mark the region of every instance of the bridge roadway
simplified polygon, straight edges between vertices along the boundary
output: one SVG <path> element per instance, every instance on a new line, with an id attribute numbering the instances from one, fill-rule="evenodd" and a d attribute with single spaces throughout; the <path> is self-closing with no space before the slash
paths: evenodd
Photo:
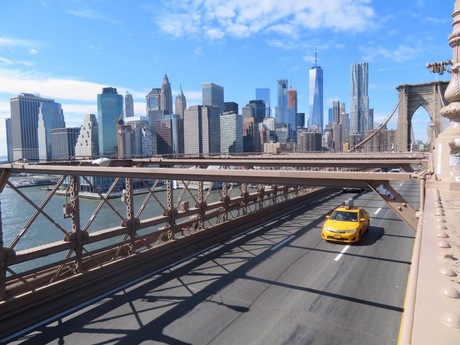
<path id="1" fill-rule="evenodd" d="M 82 309 L 49 322 L 11 342 L 11 344 L 244 344 L 397 344 L 415 233 L 372 191 L 357 195 L 339 193 L 308 206 L 301 206 L 275 221 L 258 226 L 224 244 L 213 247 L 192 258 L 109 294 Z M 356 197 L 355 204 L 367 207 L 371 216 L 371 229 L 357 246 L 324 242 L 319 235 L 325 215 L 348 197 Z M 417 181 L 393 181 L 393 187 L 418 209 L 419 186 Z"/>

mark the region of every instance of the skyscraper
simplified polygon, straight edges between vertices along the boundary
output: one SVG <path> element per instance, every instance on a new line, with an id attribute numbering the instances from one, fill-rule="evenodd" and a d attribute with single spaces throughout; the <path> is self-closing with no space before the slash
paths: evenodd
<path id="1" fill-rule="evenodd" d="M 38 124 L 40 109 L 40 107 L 45 107 L 45 104 L 59 104 L 50 99 L 46 99 L 36 95 L 25 93 L 19 95 L 10 99 L 11 117 L 11 143 L 13 158 L 14 161 L 22 159 L 26 159 L 32 161 L 38 161 L 39 157 Z"/>
<path id="2" fill-rule="evenodd" d="M 266 116 L 271 116 L 271 104 L 270 89 L 268 88 L 256 88 L 255 91 L 256 100 L 262 100 L 265 102 L 266 110 Z"/>
<path id="3" fill-rule="evenodd" d="M 236 114 L 240 113 L 239 112 L 239 107 L 238 103 L 234 102 L 224 102 L 224 112 L 232 112 Z"/>
<path id="4" fill-rule="evenodd" d="M 184 117 L 184 112 L 187 107 L 186 97 L 185 96 L 182 90 L 182 88 L 180 85 L 180 93 L 176 96 L 175 101 L 175 113 L 180 116 L 181 119 L 185 118 Z"/>
<path id="5" fill-rule="evenodd" d="M 152 88 L 152 90 L 145 96 L 146 98 L 146 115 L 149 116 L 153 113 L 151 112 L 156 112 L 156 114 L 160 114 L 161 106 L 160 97 L 161 99 L 161 89 L 159 88 Z"/>
<path id="6" fill-rule="evenodd" d="M 288 91 L 287 117 L 286 126 L 287 124 L 288 132 L 288 141 L 295 142 L 296 142 L 297 126 L 296 120 L 297 108 L 297 92 L 294 88 L 290 87 Z"/>
<path id="7" fill-rule="evenodd" d="M 52 129 L 61 128 L 65 128 L 65 124 L 63 112 L 60 103 L 41 103 L 39 110 L 38 127 L 37 131 L 38 135 L 39 157 L 39 161 L 47 161 L 51 160 L 52 154 L 52 146 L 51 133 Z"/>
<path id="8" fill-rule="evenodd" d="M 125 118 L 132 117 L 134 116 L 134 104 L 132 95 L 127 91 L 124 97 L 124 114 Z"/>
<path id="9" fill-rule="evenodd" d="M 116 88 L 111 87 L 107 87 L 102 89 L 102 94 L 97 95 L 98 116 L 99 154 L 102 156 L 106 155 L 109 156 L 117 154 L 117 121 L 122 118 L 123 110 L 123 96 L 118 93 Z"/>
<path id="10" fill-rule="evenodd" d="M 173 153 L 173 139 L 172 122 L 171 115 L 166 115 L 162 118 L 157 120 L 156 124 L 157 138 L 157 154 L 163 154 L 161 155 L 167 154 L 169 155 Z"/>
<path id="11" fill-rule="evenodd" d="M 243 151 L 249 153 L 260 152 L 261 148 L 261 144 L 259 128 L 259 124 L 255 117 L 247 117 L 243 119 Z"/>
<path id="12" fill-rule="evenodd" d="M 214 83 L 202 83 L 202 104 L 205 106 L 210 106 L 217 107 L 221 115 L 225 111 L 224 100 L 224 88 Z"/>
<path id="13" fill-rule="evenodd" d="M 99 135 L 97 117 L 93 114 L 87 114 L 84 118 L 82 126 L 81 125 L 80 130 L 75 147 L 75 155 L 78 159 L 87 158 L 91 159 L 99 155 L 99 141 L 98 139 Z"/>
<path id="14" fill-rule="evenodd" d="M 184 154 L 199 154 L 220 153 L 220 114 L 218 108 L 211 106 L 206 106 L 194 105 L 185 110 L 184 119 Z"/>
<path id="15" fill-rule="evenodd" d="M 266 111 L 266 105 L 264 101 L 262 100 L 251 100 L 247 105 L 242 108 L 242 114 L 244 118 L 253 117 L 255 117 L 257 123 L 262 123 L 265 117 Z"/>
<path id="16" fill-rule="evenodd" d="M 280 79 L 282 80 L 277 80 L 277 106 L 275 111 L 275 115 L 276 123 L 286 123 L 287 101 L 287 95 L 288 81 L 285 79 Z"/>
<path id="17" fill-rule="evenodd" d="M 157 139 L 156 137 L 157 133 L 156 128 L 157 120 L 161 119 L 163 113 L 161 109 L 161 101 L 160 103 L 161 95 L 161 88 L 153 88 L 146 96 L 146 114 L 148 118 L 149 124 L 149 133 L 151 134 L 152 146 L 151 144 L 152 154 L 157 154 Z"/>
<path id="18" fill-rule="evenodd" d="M 53 160 L 69 160 L 75 156 L 75 149 L 78 136 L 80 132 L 80 127 L 67 127 L 65 128 L 55 128 L 51 130 L 51 149 L 52 147 L 51 158 Z"/>
<path id="19" fill-rule="evenodd" d="M 118 150 L 117 155 L 119 159 L 131 158 L 134 144 L 134 134 L 131 125 L 125 124 L 123 120 L 119 119 L 117 122 L 117 148 Z"/>
<path id="20" fill-rule="evenodd" d="M 314 127 L 317 128 L 320 133 L 322 133 L 324 128 L 323 121 L 323 71 L 320 66 L 317 65 L 317 55 L 315 51 L 315 66 L 312 67 L 309 72 L 309 111 L 308 128 L 311 129 Z"/>
<path id="21" fill-rule="evenodd" d="M 134 116 L 129 118 L 125 120 L 125 124 L 131 126 L 133 133 L 134 140 L 133 138 L 132 154 L 137 157 L 144 156 L 151 156 L 152 154 L 151 149 L 152 144 L 150 135 L 148 141 L 146 138 L 146 134 L 148 135 L 150 134 L 148 118 L 145 116 Z"/>
<path id="22" fill-rule="evenodd" d="M 351 65 L 351 95 L 350 118 L 350 134 L 353 135 L 359 134 L 362 138 L 366 130 L 369 130 L 369 108 L 368 85 L 368 63 L 356 63 Z"/>
<path id="23" fill-rule="evenodd" d="M 340 117 L 341 111 L 340 102 L 339 100 L 335 100 L 333 101 L 332 114 L 332 119 L 331 124 L 336 123 L 340 123 Z"/>
<path id="24" fill-rule="evenodd" d="M 220 116 L 221 126 L 221 153 L 239 153 L 243 152 L 243 120 L 242 115 L 232 112 L 225 112 Z"/>
<path id="25" fill-rule="evenodd" d="M 165 75 L 162 82 L 160 96 L 160 109 L 164 111 L 162 112 L 165 114 L 173 114 L 172 97 L 171 86 L 168 78 L 166 74 Z"/>

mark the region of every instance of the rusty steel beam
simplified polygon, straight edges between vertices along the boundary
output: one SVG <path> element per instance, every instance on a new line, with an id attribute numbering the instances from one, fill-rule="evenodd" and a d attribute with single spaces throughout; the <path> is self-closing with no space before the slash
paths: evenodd
<path id="1" fill-rule="evenodd" d="M 413 231 L 417 231 L 418 218 L 417 220 L 416 212 L 399 193 L 394 190 L 388 181 L 382 180 L 380 181 L 376 180 L 371 181 L 367 181 L 368 186 L 378 194 L 382 199 Z"/>
<path id="2" fill-rule="evenodd" d="M 347 152 L 339 153 L 319 152 L 317 153 L 293 153 L 271 154 L 265 154 L 233 155 L 204 155 L 196 156 L 190 155 L 176 156 L 164 156 L 158 157 L 133 159 L 133 161 L 157 161 L 173 159 L 182 160 L 196 160 L 200 161 L 209 159 L 210 160 L 225 160 L 226 162 L 230 161 L 241 160 L 261 161 L 266 160 L 282 160 L 286 161 L 291 160 L 325 160 L 329 159 L 338 160 L 348 160 L 353 159 L 360 160 L 365 159 L 372 160 L 391 159 L 395 160 L 414 159 L 425 159 L 428 155 L 424 153 L 410 152 L 405 153 L 401 152 L 397 152 L 393 153 L 385 152 L 357 153 L 351 153 Z"/>
<path id="3" fill-rule="evenodd" d="M 367 187 L 366 181 L 396 181 L 408 180 L 414 177 L 411 173 L 405 173 L 348 172 L 320 171 L 276 170 L 267 170 L 223 169 L 217 170 L 173 168 L 175 169 L 153 168 L 124 167 L 74 166 L 62 166 L 15 164 L 11 164 L 7 167 L 0 165 L 0 169 L 6 169 L 13 173 L 63 174 L 78 176 L 115 176 L 125 178 L 152 179 L 222 182 L 283 185 L 300 186 L 347 187 Z"/>
<path id="4" fill-rule="evenodd" d="M 217 158 L 212 159 L 208 158 L 204 159 L 171 159 L 165 158 L 142 160 L 137 159 L 133 161 L 133 166 L 149 166 L 156 165 L 164 167 L 185 166 L 228 166 L 251 167 L 255 166 L 260 167 L 290 167 L 303 168 L 326 167 L 335 167 L 361 169 L 366 168 L 386 168 L 405 167 L 404 171 L 413 171 L 410 164 L 423 165 L 427 165 L 428 159 L 419 157 L 399 159 L 392 157 L 385 159 L 380 157 L 376 158 L 365 157 L 361 159 L 350 158 L 346 159 L 311 159 L 307 160 L 295 159 L 231 159 L 230 160 Z M 116 162 L 112 162 L 110 166 L 114 167 L 119 166 Z M 88 162 L 80 165 L 93 165 Z"/>
<path id="5" fill-rule="evenodd" d="M 413 171 L 410 164 L 426 164 L 426 159 L 405 159 L 401 160 L 389 159 L 366 159 L 358 160 L 354 159 L 342 160 L 333 159 L 309 160 L 238 160 L 206 159 L 201 160 L 187 159 L 162 159 L 157 161 L 139 162 L 145 166 L 153 164 L 163 166 L 183 166 L 187 165 L 194 166 L 200 165 L 205 166 L 228 166 L 251 167 L 256 166 L 279 167 L 313 168 L 316 167 L 335 167 L 360 169 L 367 168 L 387 168 L 404 167 L 404 171 Z"/>

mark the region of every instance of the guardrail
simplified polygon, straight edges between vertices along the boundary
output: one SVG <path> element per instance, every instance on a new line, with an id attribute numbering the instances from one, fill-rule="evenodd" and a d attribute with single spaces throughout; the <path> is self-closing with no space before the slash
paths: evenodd
<path id="1" fill-rule="evenodd" d="M 142 202 L 134 203 L 135 191 L 132 178 L 119 179 L 115 177 L 108 191 L 95 193 L 100 199 L 84 226 L 80 208 L 83 198 L 89 195 L 79 192 L 82 179 L 91 185 L 91 181 L 87 176 L 63 175 L 49 191 L 43 192 L 46 196 L 40 204 L 34 203 L 21 188 L 16 187 L 9 179 L 4 177 L 4 185 L 22 197 L 25 203 L 32 205 L 33 212 L 18 232 L 9 246 L 0 248 L 0 265 L 3 269 L 0 278 L 0 334 L 4 336 L 63 310 L 101 293 L 106 290 L 193 253 L 204 247 L 233 235 L 252 222 L 256 222 L 265 217 L 272 217 L 299 202 L 303 202 L 330 190 L 326 188 L 278 185 L 273 186 L 223 183 L 216 189 L 214 183 L 196 182 L 193 189 L 189 188 L 192 182 L 182 181 L 183 189 L 175 192 L 173 180 L 141 180 L 144 187 L 143 194 L 137 197 Z M 46 218 L 50 226 L 62 233 L 62 240 L 20 250 L 16 250 L 39 216 Z M 118 225 L 92 231 L 91 225 L 103 206 L 110 208 Z M 67 199 L 63 209 L 63 220 L 54 219 L 47 213 L 47 205 L 60 193 L 59 200 Z M 114 205 L 113 194 L 121 180 L 126 190 L 122 194 L 125 205 L 124 216 Z M 145 210 L 152 207 L 151 202 L 155 204 L 159 214 L 143 216 Z M 163 182 L 163 188 L 158 189 Z"/>

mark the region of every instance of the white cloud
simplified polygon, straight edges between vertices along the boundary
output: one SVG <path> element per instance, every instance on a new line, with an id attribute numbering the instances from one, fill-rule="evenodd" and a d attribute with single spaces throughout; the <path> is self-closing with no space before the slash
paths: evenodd
<path id="1" fill-rule="evenodd" d="M 26 93 L 39 94 L 41 97 L 50 98 L 61 104 L 64 112 L 66 121 L 68 126 L 76 126 L 80 124 L 83 115 L 90 113 L 97 114 L 97 94 L 101 94 L 102 88 L 112 85 L 105 85 L 97 83 L 66 78 L 56 78 L 36 73 L 28 73 L 15 70 L 0 69 L 0 94 L 3 100 L 8 99 L 22 93 Z M 143 101 L 135 102 L 135 107 L 136 115 L 145 115 L 145 96 L 149 91 L 130 91 L 134 98 Z M 9 101 L 0 101 L 0 119 L 5 118 L 10 116 L 10 106 Z M 112 86 L 116 87 L 118 92 L 123 95 L 128 90 L 121 86 Z"/>
<path id="2" fill-rule="evenodd" d="M 3 66 L 7 66 L 20 65 L 28 67 L 34 66 L 34 64 L 32 61 L 22 60 L 13 60 L 2 57 L 0 57 L 0 69 L 2 65 Z"/>
<path id="3" fill-rule="evenodd" d="M 160 27 L 163 32 L 167 34 L 171 35 L 175 37 L 179 37 L 192 34 L 196 34 L 199 30 L 202 24 L 199 16 L 192 13 L 188 14 L 184 14 L 176 13 L 175 15 L 167 14 L 163 15 L 157 19 L 157 23 Z"/>
<path id="4" fill-rule="evenodd" d="M 6 65 L 4 66 L 11 65 L 14 63 L 12 60 L 6 58 L 0 57 L 0 65 Z"/>
<path id="5" fill-rule="evenodd" d="M 10 69 L 8 70 L 0 68 L 0 93 L 6 93 L 16 95 L 24 92 L 29 93 L 35 93 L 39 92 L 44 97 L 86 101 L 94 101 L 96 96 L 102 89 L 105 85 L 84 81 L 60 78 L 55 78 L 43 75 L 37 73 L 25 72 Z"/>
<path id="6" fill-rule="evenodd" d="M 81 8 L 79 9 L 68 9 L 66 12 L 70 14 L 75 16 L 84 18 L 97 20 L 107 22 L 111 24 L 118 25 L 120 24 L 120 22 L 109 17 L 105 15 L 90 8 Z"/>
<path id="7" fill-rule="evenodd" d="M 168 2 L 167 8 L 161 8 L 154 6 L 150 8 L 155 17 L 155 22 L 163 32 L 176 37 L 183 36 L 193 36 L 201 32 L 202 28 L 206 28 L 207 38 L 211 40 L 220 40 L 228 37 L 247 37 L 259 33 L 276 33 L 280 35 L 291 35 L 297 33 L 299 29 L 326 29 L 352 31 L 364 31 L 373 23 L 372 19 L 375 15 L 369 0 L 324 0 L 320 2 L 313 0 L 286 0 L 282 1 L 276 0 L 185 0 L 181 1 Z"/>
<path id="8" fill-rule="evenodd" d="M 186 98 L 187 102 L 187 106 L 192 105 L 196 105 L 201 104 L 202 100 L 202 91 L 184 91 L 184 94 Z"/>
<path id="9" fill-rule="evenodd" d="M 4 37 L 6 36 L 1 36 L 0 39 L 0 47 L 18 47 L 31 46 L 37 43 L 27 40 L 14 38 Z"/>
<path id="10" fill-rule="evenodd" d="M 215 28 L 210 28 L 205 30 L 206 36 L 212 40 L 219 40 L 223 38 L 225 34 L 223 31 Z"/>
<path id="11" fill-rule="evenodd" d="M 418 45 L 414 43 L 413 45 L 400 45 L 395 48 L 386 48 L 382 46 L 372 46 L 360 47 L 361 51 L 363 51 L 363 60 L 370 62 L 374 62 L 377 58 L 381 60 L 385 60 L 395 62 L 404 62 L 412 60 L 420 54 L 422 50 Z"/>
<path id="12" fill-rule="evenodd" d="M 0 69 L 0 95 L 3 95 L 2 99 L 10 98 L 22 93 L 27 93 L 38 94 L 42 97 L 54 99 L 62 105 L 65 114 L 84 114 L 97 112 L 97 94 L 101 94 L 102 88 L 109 86 L 117 88 L 118 93 L 124 95 L 127 90 L 135 100 L 135 109 L 136 115 L 145 115 L 145 96 L 150 90 L 130 90 L 122 86 L 107 85 L 86 81 L 77 80 L 68 78 L 57 78 L 37 73 L 28 73 L 17 70 Z M 188 103 L 193 104 L 201 104 L 202 95 L 201 91 L 184 91 Z M 9 116 L 10 108 L 9 101 L 0 101 L 0 118 Z"/>

